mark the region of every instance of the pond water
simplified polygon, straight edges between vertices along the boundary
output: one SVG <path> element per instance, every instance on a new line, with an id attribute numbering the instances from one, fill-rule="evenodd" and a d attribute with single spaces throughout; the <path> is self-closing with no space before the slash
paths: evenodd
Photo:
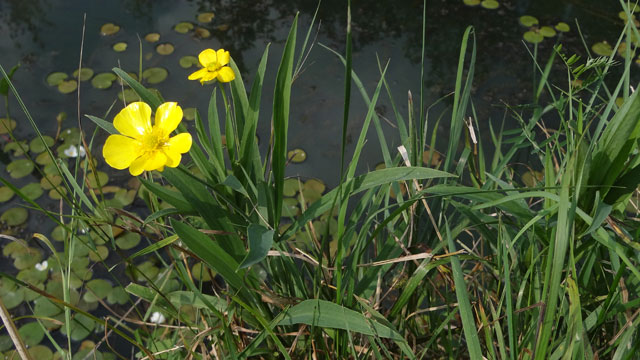
<path id="1" fill-rule="evenodd" d="M 61 111 L 69 114 L 62 127 L 78 126 L 78 116 L 87 130 L 94 127 L 84 114 L 102 117 L 115 102 L 114 109 L 106 118 L 110 122 L 123 103 L 116 97 L 121 89 L 116 81 L 108 89 L 95 89 L 90 81 L 80 82 L 81 90 L 79 112 L 76 92 L 64 94 L 46 83 L 47 75 L 58 71 L 71 75 L 79 64 L 84 13 L 86 17 L 82 64 L 98 73 L 107 72 L 117 66 L 137 74 L 142 54 L 142 68 L 161 67 L 168 71 L 168 79 L 154 85 L 167 100 L 179 102 L 183 108 L 195 107 L 205 112 L 212 88 L 186 79 L 195 68 L 185 69 L 179 64 L 183 56 L 196 55 L 205 48 L 223 48 L 230 51 L 249 86 L 265 46 L 272 43 L 262 99 L 262 112 L 258 132 L 264 154 L 269 137 L 273 82 L 284 42 L 295 13 L 300 12 L 298 39 L 302 42 L 317 4 L 312 1 L 113 0 L 109 1 L 63 0 L 3 0 L 0 4 L 0 64 L 7 70 L 20 61 L 22 65 L 14 77 L 14 82 L 30 112 L 44 133 L 54 134 L 57 126 L 56 118 Z M 418 100 L 423 85 L 427 106 L 453 90 L 462 35 L 468 25 L 474 25 L 478 50 L 475 79 L 472 95 L 482 133 L 488 135 L 488 122 L 501 123 L 505 117 L 505 104 L 516 105 L 530 102 L 533 70 L 531 55 L 534 46 L 521 38 L 528 28 L 521 25 L 518 19 L 524 15 L 536 16 L 540 25 L 552 26 L 565 21 L 571 30 L 543 40 L 538 46 L 538 59 L 544 64 L 556 41 L 560 41 L 567 53 L 587 54 L 578 32 L 577 19 L 588 48 L 600 41 L 615 43 L 624 22 L 617 16 L 621 9 L 617 3 L 594 0 L 500 0 L 497 10 L 465 5 L 462 0 L 427 0 L 425 82 L 420 85 L 420 67 L 423 2 L 419 0 L 393 1 L 356 1 L 352 10 L 354 40 L 353 67 L 369 93 L 373 91 L 380 76 L 377 59 L 390 64 L 386 76 L 402 116 L 407 114 L 407 90 Z M 338 181 L 342 125 L 344 66 L 338 58 L 319 44 L 344 52 L 346 4 L 343 0 L 323 0 L 318 13 L 319 30 L 312 30 L 313 47 L 306 60 L 303 73 L 294 83 L 291 105 L 289 147 L 305 149 L 308 156 L 305 162 L 288 166 L 287 174 L 320 178 L 332 187 Z M 375 110 L 389 121 L 382 124 L 392 154 L 399 142 L 393 112 L 385 94 Z M 356 88 L 353 88 L 348 139 L 357 139 L 367 110 Z M 361 160 L 363 170 L 383 161 L 373 126 Z M 15 133 L 19 139 L 30 139 L 34 134 L 15 101 L 10 102 L 11 115 L 18 123 Z M 207 30 L 198 36 L 193 29 L 184 34 L 174 31 L 179 22 L 188 22 Z M 130 177 L 126 171 L 114 172 L 101 163 L 100 169 L 109 172 L 114 183 L 124 182 Z M 452 98 L 447 98 L 431 111 L 431 119 L 436 119 L 451 106 Z M 448 131 L 446 114 L 438 133 L 438 149 L 444 149 Z M 42 225 L 43 216 L 32 214 L 29 228 L 48 233 L 50 228 Z M 119 26 L 119 32 L 104 37 L 99 31 L 106 22 Z M 155 46 L 166 43 L 173 45 L 174 51 L 167 55 L 159 54 Z M 204 12 L 216 14 L 210 23 L 199 23 L 196 16 Z M 96 139 L 94 151 L 98 154 L 106 135 L 101 133 Z M 151 43 L 143 38 L 150 33 L 160 33 L 159 42 Z M 121 41 L 128 45 L 124 52 L 116 52 L 112 47 Z M 0 204 L 0 213 L 14 205 Z M 6 116 L 6 109 L 1 104 L 0 117 Z M 517 127 L 506 116 L 507 127 Z M 16 180 L 21 186 L 30 180 Z"/>

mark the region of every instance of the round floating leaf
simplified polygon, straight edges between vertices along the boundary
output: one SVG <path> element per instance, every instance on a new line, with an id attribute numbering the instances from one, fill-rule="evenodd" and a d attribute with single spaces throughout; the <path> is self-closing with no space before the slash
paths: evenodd
<path id="1" fill-rule="evenodd" d="M 101 89 L 107 89 L 111 87 L 112 83 L 116 80 L 117 76 L 115 74 L 106 72 L 104 73 L 100 73 L 95 76 L 91 81 L 91 83 L 94 88 Z"/>
<path id="2" fill-rule="evenodd" d="M 118 286 L 119 287 L 114 287 L 111 292 L 107 295 L 107 302 L 110 304 L 121 304 L 119 305 L 125 304 L 128 300 L 128 296 L 124 289 L 122 287 Z"/>
<path id="3" fill-rule="evenodd" d="M 51 199 L 56 200 L 60 200 L 64 194 L 65 195 L 67 193 L 66 189 L 62 187 L 56 187 L 58 188 L 51 189 L 48 194 Z"/>
<path id="4" fill-rule="evenodd" d="M 543 172 L 531 170 L 524 173 L 521 178 L 524 185 L 528 187 L 535 187 L 539 181 L 543 181 L 544 176 Z"/>
<path id="5" fill-rule="evenodd" d="M 539 23 L 538 19 L 532 16 L 528 15 L 523 15 L 525 16 L 521 16 L 519 19 L 520 24 L 526 27 L 530 27 Z"/>
<path id="6" fill-rule="evenodd" d="M 27 159 L 20 159 L 14 161 L 7 165 L 6 169 L 11 177 L 15 179 L 21 178 L 30 174 L 34 169 L 34 165 L 32 161 Z"/>
<path id="7" fill-rule="evenodd" d="M 92 319 L 85 316 L 77 312 L 71 321 L 71 332 L 70 336 L 72 340 L 76 341 L 80 341 L 84 339 L 93 331 L 95 327 L 95 323 Z M 60 331 L 62 334 L 67 335 L 66 331 L 66 327 L 61 327 Z"/>
<path id="8" fill-rule="evenodd" d="M 570 31 L 570 28 L 568 24 L 564 22 L 559 22 L 559 23 L 555 25 L 555 29 L 558 31 L 562 32 L 566 32 Z"/>
<path id="9" fill-rule="evenodd" d="M 40 184 L 38 183 L 30 183 L 30 184 L 23 186 L 20 190 L 23 194 L 24 195 L 31 200 L 35 200 L 41 196 L 42 196 L 43 192 L 44 192 Z"/>
<path id="10" fill-rule="evenodd" d="M 117 42 L 119 43 L 115 43 L 112 47 L 113 50 L 117 52 L 123 52 L 127 49 L 128 45 L 126 42 Z"/>
<path id="11" fill-rule="evenodd" d="M 40 187 L 44 190 L 50 190 L 58 186 L 62 181 L 62 177 L 56 174 L 52 174 L 42 178 L 40 181 Z"/>
<path id="12" fill-rule="evenodd" d="M 297 216 L 299 212 L 298 203 L 297 199 L 293 198 L 284 198 L 283 201 L 282 213 L 281 216 L 286 218 L 291 217 L 293 217 Z"/>
<path id="13" fill-rule="evenodd" d="M 40 251 L 34 248 L 28 248 L 26 252 L 16 255 L 14 262 L 14 266 L 19 270 L 35 267 L 34 266 L 42 260 L 42 255 Z"/>
<path id="14" fill-rule="evenodd" d="M 100 246 L 96 246 L 96 251 L 90 251 L 89 253 L 89 257 L 91 261 L 98 262 L 106 260 L 109 254 L 109 251 L 107 247 L 102 245 L 98 245 Z"/>
<path id="15" fill-rule="evenodd" d="M 230 26 L 227 24 L 222 24 L 215 28 L 219 31 L 224 32 L 228 30 Z"/>
<path id="16" fill-rule="evenodd" d="M 112 23 L 105 23 L 101 28 L 99 33 L 103 36 L 112 35 L 116 33 L 120 30 L 119 26 Z"/>
<path id="17" fill-rule="evenodd" d="M 140 235 L 136 233 L 131 232 L 127 232 L 116 239 L 116 244 L 120 249 L 124 250 L 128 250 L 133 248 L 139 244 L 141 239 Z"/>
<path id="18" fill-rule="evenodd" d="M 495 9 L 499 7 L 499 3 L 497 1 L 493 0 L 484 0 L 481 2 L 481 6 L 487 9 Z"/>
<path id="19" fill-rule="evenodd" d="M 51 238 L 52 238 L 57 241 L 62 241 L 65 239 L 67 232 L 61 225 L 59 225 L 55 227 L 51 233 Z"/>
<path id="20" fill-rule="evenodd" d="M 157 46 L 156 47 L 156 52 L 161 55 L 169 55 L 173 53 L 175 48 L 174 47 L 171 43 L 164 43 Z"/>
<path id="21" fill-rule="evenodd" d="M 300 186 L 298 178 L 289 178 L 284 180 L 283 189 L 283 195 L 289 197 L 295 196 L 295 194 L 299 191 L 301 186 Z"/>
<path id="22" fill-rule="evenodd" d="M 166 69 L 159 67 L 153 67 L 147 69 L 143 71 L 142 76 L 144 80 L 150 84 L 156 84 L 160 83 L 166 79 L 168 75 L 168 71 Z"/>
<path id="23" fill-rule="evenodd" d="M 60 84 L 60 83 L 68 78 L 68 74 L 61 72 L 54 72 L 52 73 L 51 73 L 47 76 L 46 81 L 49 86 L 56 86 Z"/>
<path id="24" fill-rule="evenodd" d="M 25 293 L 24 288 L 16 288 L 11 291 L 5 291 L 2 288 L 3 291 L 0 296 L 6 308 L 10 310 L 17 307 L 23 302 L 25 297 Z"/>
<path id="25" fill-rule="evenodd" d="M 27 141 L 14 141 L 7 143 L 4 148 L 5 153 L 6 152 L 12 152 L 12 155 L 17 157 L 22 155 L 26 152 L 24 151 L 29 151 L 29 147 L 26 142 Z"/>
<path id="26" fill-rule="evenodd" d="M 160 37 L 160 34 L 158 33 L 150 33 L 146 35 L 145 35 L 144 39 L 148 42 L 153 43 L 159 41 Z"/>
<path id="27" fill-rule="evenodd" d="M 94 75 L 94 71 L 90 68 L 85 68 L 83 67 L 79 73 L 77 69 L 73 72 L 73 77 L 76 78 L 81 81 L 88 81 Z M 80 76 L 77 75 L 80 74 Z"/>
<path id="28" fill-rule="evenodd" d="M 293 163 L 300 163 L 305 161 L 307 157 L 307 155 L 305 151 L 301 149 L 297 148 L 299 149 L 294 149 L 289 151 L 287 154 L 287 158 Z"/>
<path id="29" fill-rule="evenodd" d="M 177 24 L 176 24 L 174 28 L 175 31 L 182 34 L 186 34 L 187 33 L 194 28 L 194 25 L 192 23 L 188 22 L 181 22 Z"/>
<path id="30" fill-rule="evenodd" d="M 315 179 L 309 179 L 303 184 L 303 188 L 304 190 L 313 191 L 319 194 L 321 194 L 326 190 L 326 186 L 321 180 Z"/>
<path id="31" fill-rule="evenodd" d="M 604 41 L 596 43 L 592 47 L 592 51 L 596 54 L 600 56 L 609 56 L 613 53 L 613 49 L 609 43 L 605 41 Z"/>
<path id="32" fill-rule="evenodd" d="M 109 177 L 107 173 L 100 171 L 97 172 L 97 178 L 96 175 L 92 172 L 88 174 L 87 175 L 87 179 L 91 187 L 95 188 L 106 185 L 108 183 Z"/>
<path id="33" fill-rule="evenodd" d="M 199 63 L 198 59 L 194 56 L 185 56 L 181 58 L 180 57 L 179 63 L 181 67 L 187 69 L 192 67 L 193 66 L 198 64 Z"/>
<path id="34" fill-rule="evenodd" d="M 130 88 L 127 88 L 122 91 L 118 92 L 118 98 L 128 103 L 134 102 L 136 101 L 140 101 L 140 97 L 139 96 L 134 90 Z"/>
<path id="35" fill-rule="evenodd" d="M 4 352 L 14 347 L 14 345 L 11 339 L 8 335 L 1 335 L 0 338 L 0 352 Z"/>
<path id="36" fill-rule="evenodd" d="M 196 108 L 191 107 L 189 108 L 184 108 L 183 111 L 184 119 L 190 121 L 195 120 L 196 114 Z"/>
<path id="37" fill-rule="evenodd" d="M 19 280 L 36 285 L 42 283 L 46 280 L 48 275 L 48 271 L 46 270 L 41 271 L 35 268 L 29 268 L 21 270 L 17 275 L 16 278 Z"/>
<path id="38" fill-rule="evenodd" d="M 28 349 L 32 359 L 45 360 L 49 360 L 53 359 L 53 351 L 46 346 L 42 345 L 38 345 Z"/>
<path id="39" fill-rule="evenodd" d="M 15 120 L 6 118 L 0 118 L 0 135 L 2 134 L 6 134 L 15 129 L 17 124 Z"/>
<path id="40" fill-rule="evenodd" d="M 198 14 L 197 18 L 198 22 L 203 23 L 210 23 L 213 19 L 215 16 L 216 15 L 212 12 L 205 12 Z"/>
<path id="41" fill-rule="evenodd" d="M 548 26 L 542 26 L 539 30 L 539 32 L 542 36 L 547 37 L 552 37 L 556 35 L 556 32 L 552 27 Z"/>
<path id="42" fill-rule="evenodd" d="M 63 81 L 59 84 L 58 85 L 58 91 L 64 94 L 68 94 L 76 90 L 78 85 L 77 81 L 73 79 L 71 80 L 67 80 Z"/>
<path id="43" fill-rule="evenodd" d="M 38 345 L 44 337 L 44 332 L 42 328 L 39 323 L 35 322 L 30 322 L 20 327 L 18 331 L 24 342 L 26 346 L 30 347 Z"/>
<path id="44" fill-rule="evenodd" d="M 25 223 L 28 217 L 28 212 L 25 208 L 17 207 L 6 210 L 0 217 L 0 220 L 10 226 L 16 226 Z"/>
<path id="45" fill-rule="evenodd" d="M 60 139 L 65 142 L 79 143 L 80 139 L 80 132 L 78 128 L 72 127 L 74 128 L 69 128 L 62 131 L 59 136 Z M 111 74 L 114 78 L 115 80 L 115 75 Z"/>
<path id="46" fill-rule="evenodd" d="M 210 277 L 209 270 L 215 277 L 215 273 L 214 271 L 209 269 L 203 265 L 204 264 L 200 262 L 193 265 L 192 270 L 192 274 L 196 283 L 199 281 L 208 282 L 206 281 L 211 281 L 211 275 Z"/>
<path id="47" fill-rule="evenodd" d="M 36 157 L 35 162 L 40 165 L 44 165 L 51 164 L 53 161 L 50 155 L 46 152 L 42 152 Z"/>
<path id="48" fill-rule="evenodd" d="M 438 152 L 433 152 L 431 155 L 431 151 L 427 150 L 423 152 L 422 160 L 424 165 L 433 167 L 437 167 L 441 162 L 441 156 Z"/>
<path id="49" fill-rule="evenodd" d="M 106 280 L 102 279 L 94 279 L 87 282 L 86 286 L 89 291 L 84 294 L 83 299 L 87 302 L 96 302 L 103 299 L 107 297 L 109 293 L 113 289 L 111 283 Z"/>
<path id="50" fill-rule="evenodd" d="M 34 138 L 29 144 L 30 151 L 36 154 L 43 153 L 46 149 L 46 147 L 50 147 L 54 144 L 54 140 L 51 136 L 45 135 L 41 137 L 43 138 Z"/>
<path id="51" fill-rule="evenodd" d="M 466 5 L 471 6 L 475 6 L 479 5 L 481 1 L 479 0 L 463 0 L 463 3 Z"/>
<path id="52" fill-rule="evenodd" d="M 1 187 L 0 188 L 0 203 L 6 202 L 10 200 L 14 195 L 14 192 L 9 187 L 5 186 Z"/>
<path id="53" fill-rule="evenodd" d="M 194 32 L 197 37 L 203 39 L 209 38 L 211 35 L 210 31 L 207 29 L 201 27 L 197 27 Z"/>
<path id="54" fill-rule="evenodd" d="M 530 43 L 536 44 L 541 42 L 544 38 L 542 35 L 537 32 L 533 31 L 528 31 L 523 34 L 523 36 L 524 40 Z"/>

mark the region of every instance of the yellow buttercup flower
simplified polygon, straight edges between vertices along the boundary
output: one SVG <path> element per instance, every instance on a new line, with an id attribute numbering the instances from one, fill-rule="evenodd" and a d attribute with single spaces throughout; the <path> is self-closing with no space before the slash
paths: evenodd
<path id="1" fill-rule="evenodd" d="M 202 83 L 216 79 L 220 82 L 229 82 L 235 79 L 235 73 L 228 65 L 230 61 L 230 56 L 229 52 L 222 49 L 216 51 L 212 49 L 206 49 L 199 54 L 198 59 L 203 68 L 189 75 L 188 80 L 198 80 Z"/>
<path id="2" fill-rule="evenodd" d="M 143 102 L 132 102 L 115 116 L 113 125 L 121 134 L 113 134 L 108 137 L 103 148 L 103 155 L 107 163 L 112 167 L 120 170 L 128 168 L 131 174 L 135 176 L 139 175 L 144 171 L 158 170 L 162 171 L 164 166 L 177 167 L 181 160 L 181 154 L 188 152 L 192 144 L 192 136 L 188 133 L 183 133 L 170 137 L 171 133 L 176 129 L 183 117 L 183 110 L 174 102 L 163 103 L 156 109 L 154 124 L 151 123 L 151 109 L 149 105 Z"/>

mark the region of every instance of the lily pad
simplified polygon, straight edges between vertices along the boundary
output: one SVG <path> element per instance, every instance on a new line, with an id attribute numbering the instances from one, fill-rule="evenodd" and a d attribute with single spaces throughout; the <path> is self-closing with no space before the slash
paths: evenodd
<path id="1" fill-rule="evenodd" d="M 35 162 L 40 165 L 44 165 L 51 164 L 53 161 L 50 155 L 46 152 L 42 152 L 35 158 Z"/>
<path id="2" fill-rule="evenodd" d="M 73 127 L 64 130 L 60 133 L 59 137 L 62 141 L 66 142 L 70 142 L 75 144 L 79 143 L 80 139 L 80 131 L 77 127 Z M 115 77 L 115 75 L 111 74 L 112 75 Z"/>
<path id="3" fill-rule="evenodd" d="M 181 67 L 187 69 L 198 64 L 199 63 L 198 59 L 194 56 L 185 56 L 181 58 L 180 57 L 179 63 Z"/>
<path id="4" fill-rule="evenodd" d="M 54 200 L 58 200 L 62 199 L 62 195 L 66 195 L 67 191 L 65 188 L 61 187 L 57 187 L 52 189 L 51 189 L 48 194 L 50 198 Z"/>
<path id="5" fill-rule="evenodd" d="M 60 83 L 68 78 L 67 74 L 63 72 L 54 72 L 52 73 L 51 73 L 47 76 L 46 81 L 49 86 L 56 86 L 60 84 Z"/>
<path id="6" fill-rule="evenodd" d="M 197 18 L 198 22 L 203 23 L 210 23 L 213 19 L 215 16 L 216 15 L 212 12 L 205 12 L 198 14 Z"/>
<path id="7" fill-rule="evenodd" d="M 0 118 L 0 135 L 2 134 L 6 134 L 15 129 L 17 125 L 16 121 L 13 119 L 4 118 Z"/>
<path id="8" fill-rule="evenodd" d="M 61 176 L 56 174 L 52 174 L 45 177 L 43 177 L 40 181 L 40 187 L 44 190 L 50 190 L 56 187 L 61 184 L 62 180 Z"/>
<path id="9" fill-rule="evenodd" d="M 520 24 L 526 27 L 530 27 L 539 23 L 538 19 L 532 16 L 528 15 L 523 15 L 525 16 L 521 16 L 519 19 Z"/>
<path id="10" fill-rule="evenodd" d="M 201 27 L 197 27 L 194 32 L 195 36 L 201 39 L 205 39 L 210 37 L 211 35 L 210 31 L 207 29 Z"/>
<path id="11" fill-rule="evenodd" d="M 87 173 L 87 179 L 91 187 L 95 188 L 106 185 L 108 183 L 109 177 L 107 173 L 101 171 L 97 171 L 97 176 L 92 172 L 91 171 L 88 175 Z"/>
<path id="12" fill-rule="evenodd" d="M 483 0 L 480 5 L 483 7 L 487 9 L 491 9 L 491 10 L 495 9 L 499 7 L 499 3 L 497 1 L 493 0 Z"/>
<path id="13" fill-rule="evenodd" d="M 533 31 L 528 31 L 523 34 L 523 36 L 524 40 L 530 43 L 535 44 L 542 42 L 544 40 L 544 36 L 537 32 Z"/>
<path id="14" fill-rule="evenodd" d="M 566 32 L 570 31 L 570 28 L 568 24 L 564 22 L 559 22 L 559 23 L 555 25 L 555 29 L 558 31 L 562 32 Z"/>
<path id="15" fill-rule="evenodd" d="M 35 200 L 42 196 L 43 192 L 44 192 L 42 188 L 39 183 L 30 183 L 30 184 L 23 186 L 20 190 L 27 198 L 31 200 Z"/>
<path id="16" fill-rule="evenodd" d="M 440 164 L 442 160 L 441 156 L 438 152 L 434 152 L 431 155 L 431 151 L 427 150 L 423 152 L 422 160 L 424 165 L 433 167 L 437 167 Z"/>
<path id="17" fill-rule="evenodd" d="M 32 161 L 27 159 L 20 159 L 14 161 L 7 165 L 6 169 L 11 177 L 15 179 L 21 178 L 30 174 L 34 169 L 34 165 Z"/>
<path id="18" fill-rule="evenodd" d="M 592 46 L 592 51 L 596 54 L 600 56 L 609 56 L 613 53 L 613 49 L 609 43 L 605 41 L 600 42 L 596 43 Z"/>
<path id="19" fill-rule="evenodd" d="M 105 23 L 105 24 L 101 26 L 100 33 L 102 36 L 106 36 L 115 34 L 116 33 L 120 30 L 119 26 L 112 23 Z"/>
<path id="20" fill-rule="evenodd" d="M 78 79 L 80 81 L 88 81 L 94 75 L 94 71 L 90 68 L 87 68 L 83 67 L 79 73 L 77 69 L 73 72 L 73 77 Z"/>
<path id="21" fill-rule="evenodd" d="M 95 323 L 92 319 L 85 316 L 79 313 L 75 313 L 77 314 L 72 318 L 70 326 L 71 330 L 70 338 L 75 341 L 80 341 L 86 338 L 95 328 Z M 61 327 L 60 331 L 62 334 L 67 335 L 66 331 L 66 327 Z"/>
<path id="22" fill-rule="evenodd" d="M 0 296 L 5 306 L 8 310 L 15 308 L 21 304 L 24 300 L 25 294 L 24 289 L 22 288 L 13 287 L 13 289 L 8 291 L 3 286 L 0 290 L 1 290 Z"/>
<path id="23" fill-rule="evenodd" d="M 106 280 L 102 279 L 94 279 L 87 282 L 86 287 L 89 291 L 84 294 L 83 299 L 86 302 L 96 302 L 103 299 L 107 297 L 109 293 L 112 289 L 111 283 Z"/>
<path id="24" fill-rule="evenodd" d="M 153 43 L 159 41 L 160 37 L 160 34 L 158 33 L 149 33 L 143 38 L 148 42 Z"/>
<path id="25" fill-rule="evenodd" d="M 300 189 L 301 188 L 299 179 L 297 178 L 289 178 L 284 180 L 283 189 L 283 195 L 289 197 L 295 196 L 295 195 Z"/>
<path id="26" fill-rule="evenodd" d="M 192 23 L 188 22 L 181 22 L 177 24 L 176 24 L 174 28 L 175 31 L 182 34 L 186 34 L 187 33 L 194 28 L 194 25 Z"/>
<path id="27" fill-rule="evenodd" d="M 74 92 L 77 88 L 78 84 L 76 80 L 72 79 L 73 80 L 67 80 L 63 81 L 59 84 L 58 85 L 58 91 L 64 94 L 68 94 Z"/>
<path id="28" fill-rule="evenodd" d="M 98 245 L 100 246 L 96 246 L 96 251 L 90 251 L 89 254 L 89 258 L 91 261 L 98 262 L 106 260 L 109 254 L 109 251 L 107 247 L 102 245 Z"/>
<path id="29" fill-rule="evenodd" d="M 282 212 L 281 216 L 285 218 L 294 217 L 298 215 L 299 213 L 298 203 L 297 199 L 293 198 L 284 198 L 283 201 Z"/>
<path id="30" fill-rule="evenodd" d="M 51 238 L 52 238 L 57 241 L 62 241 L 65 239 L 67 232 L 61 225 L 59 225 L 55 227 L 51 233 Z"/>
<path id="31" fill-rule="evenodd" d="M 318 194 L 322 194 L 326 189 L 326 185 L 320 180 L 316 179 L 308 179 L 304 184 L 304 190 L 307 190 L 317 192 Z"/>
<path id="32" fill-rule="evenodd" d="M 27 145 L 26 141 L 14 141 L 10 142 L 5 145 L 3 150 L 8 153 L 11 152 L 13 156 L 17 157 L 22 155 L 27 151 L 29 151 L 29 145 Z"/>
<path id="33" fill-rule="evenodd" d="M 195 120 L 196 112 L 196 108 L 191 107 L 189 108 L 184 108 L 183 111 L 183 115 L 185 119 L 186 120 L 191 121 Z"/>
<path id="34" fill-rule="evenodd" d="M 107 295 L 107 302 L 110 304 L 118 304 L 122 305 L 126 303 L 128 300 L 128 296 L 125 290 L 120 286 L 116 287 L 114 287 L 111 292 Z"/>
<path id="35" fill-rule="evenodd" d="M 548 26 L 542 26 L 539 30 L 539 32 L 542 36 L 547 37 L 552 37 L 556 35 L 556 32 L 552 27 Z"/>
<path id="36" fill-rule="evenodd" d="M 127 88 L 122 91 L 118 92 L 118 97 L 119 99 L 128 103 L 137 101 L 141 101 L 139 96 L 134 90 L 130 88 Z"/>
<path id="37" fill-rule="evenodd" d="M 297 148 L 297 149 L 290 150 L 287 154 L 287 158 L 293 163 L 300 163 L 305 161 L 307 157 L 307 155 L 305 151 L 301 149 Z"/>
<path id="38" fill-rule="evenodd" d="M 227 31 L 230 27 L 228 24 L 223 24 L 218 26 L 215 28 L 219 31 L 223 32 Z"/>
<path id="39" fill-rule="evenodd" d="M 479 0 L 463 0 L 463 3 L 466 5 L 471 6 L 475 6 L 479 5 L 481 1 Z"/>
<path id="40" fill-rule="evenodd" d="M 19 270 L 35 267 L 34 266 L 42 260 L 42 253 L 38 249 L 32 248 L 28 248 L 26 252 L 17 255 L 14 260 L 14 267 Z"/>
<path id="41" fill-rule="evenodd" d="M 54 144 L 54 140 L 51 136 L 45 135 L 41 138 L 34 138 L 29 144 L 30 151 L 36 154 L 40 154 L 46 150 L 46 147 L 50 147 Z"/>
<path id="42" fill-rule="evenodd" d="M 539 171 L 531 170 L 526 172 L 522 175 L 521 179 L 525 186 L 530 187 L 535 187 L 538 183 L 544 179 L 544 174 Z"/>
<path id="43" fill-rule="evenodd" d="M 10 200 L 14 195 L 14 192 L 9 187 L 5 186 L 1 187 L 0 188 L 0 203 L 6 202 Z"/>
<path id="44" fill-rule="evenodd" d="M 120 249 L 124 250 L 128 250 L 133 248 L 139 244 L 141 239 L 140 235 L 136 233 L 131 232 L 127 232 L 116 239 L 116 244 Z"/>
<path id="45" fill-rule="evenodd" d="M 106 89 L 110 88 L 112 84 L 117 78 L 115 74 L 107 72 L 103 72 L 105 73 L 100 73 L 95 76 L 91 81 L 91 83 L 94 88 L 101 89 Z"/>
<path id="46" fill-rule="evenodd" d="M 128 45 L 126 42 L 118 42 L 113 45 L 112 48 L 115 52 L 123 52 L 127 49 Z"/>
<path id="47" fill-rule="evenodd" d="M 196 283 L 199 281 L 208 282 L 206 281 L 211 281 L 211 277 L 209 273 L 209 269 L 204 266 L 202 262 L 199 262 L 192 266 L 192 274 Z M 211 271 L 214 275 L 215 277 L 215 272 L 211 270 Z"/>
<path id="48" fill-rule="evenodd" d="M 29 354 L 30 354 L 32 359 L 45 360 L 51 360 L 53 357 L 53 353 L 51 349 L 44 345 L 37 345 L 28 349 Z"/>
<path id="49" fill-rule="evenodd" d="M 161 55 L 169 55 L 173 53 L 175 49 L 173 45 L 170 43 L 164 43 L 156 46 L 156 52 Z"/>
<path id="50" fill-rule="evenodd" d="M 42 328 L 39 323 L 35 322 L 29 322 L 20 327 L 18 330 L 19 333 L 26 346 L 31 347 L 38 345 L 44 337 L 44 332 Z"/>
<path id="51" fill-rule="evenodd" d="M 166 79 L 168 75 L 168 71 L 166 69 L 159 67 L 154 67 L 143 70 L 142 77 L 147 83 L 152 84 L 156 84 L 160 83 Z"/>
<path id="52" fill-rule="evenodd" d="M 0 352 L 4 352 L 14 347 L 13 343 L 11 339 L 8 335 L 0 335 Z"/>

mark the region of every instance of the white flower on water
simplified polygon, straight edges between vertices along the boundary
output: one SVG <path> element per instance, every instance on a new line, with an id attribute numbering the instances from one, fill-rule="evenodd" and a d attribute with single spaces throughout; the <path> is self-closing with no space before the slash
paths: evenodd
<path id="1" fill-rule="evenodd" d="M 35 264 L 35 268 L 39 271 L 45 271 L 48 267 L 48 262 L 49 261 L 45 260 L 40 263 Z"/>
<path id="2" fill-rule="evenodd" d="M 149 321 L 153 323 L 160 324 L 164 323 L 166 320 L 166 319 L 162 313 L 158 312 L 153 312 L 149 320 Z"/>
<path id="3" fill-rule="evenodd" d="M 63 152 L 67 157 L 74 158 L 79 156 L 83 158 L 86 154 L 86 152 L 82 145 L 77 147 L 75 145 L 71 145 L 71 146 L 63 151 Z"/>

